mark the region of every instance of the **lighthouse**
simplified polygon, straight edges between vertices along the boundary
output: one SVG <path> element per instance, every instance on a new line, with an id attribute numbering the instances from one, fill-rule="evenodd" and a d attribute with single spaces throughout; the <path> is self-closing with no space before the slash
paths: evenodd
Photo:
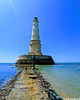
<path id="1" fill-rule="evenodd" d="M 32 34 L 30 44 L 30 52 L 26 55 L 27 54 L 18 56 L 18 61 L 17 59 L 16 64 L 33 64 L 33 63 L 34 53 L 35 55 L 35 64 L 40 65 L 50 65 L 55 64 L 55 63 L 52 58 L 51 56 L 47 55 L 43 55 L 41 52 L 41 43 L 39 33 L 39 22 L 37 17 L 34 17 L 33 23 Z"/>
<path id="2" fill-rule="evenodd" d="M 28 55 L 35 55 L 33 54 L 38 55 L 42 55 L 41 50 L 41 43 L 39 33 L 39 22 L 37 17 L 34 17 L 33 24 L 32 35 L 30 43 L 30 53 L 29 51 Z"/>

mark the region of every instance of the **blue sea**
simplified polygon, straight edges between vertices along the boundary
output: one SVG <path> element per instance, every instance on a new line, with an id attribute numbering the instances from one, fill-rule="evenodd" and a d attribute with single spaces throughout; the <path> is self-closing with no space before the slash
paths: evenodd
<path id="1" fill-rule="evenodd" d="M 59 95 L 64 98 L 80 98 L 80 63 L 57 63 L 56 65 L 46 66 L 47 65 L 35 66 L 37 67 L 39 71 L 45 79 L 47 81 L 51 84 L 53 90 L 55 90 L 55 92 Z"/>
<path id="2" fill-rule="evenodd" d="M 71 98 L 80 98 L 80 63 L 58 63 L 55 65 L 39 65 L 35 67 L 39 69 L 38 70 L 42 75 L 45 79 L 47 81 L 51 84 L 53 91 L 54 89 L 56 93 L 64 98 L 70 97 Z M 6 83 L 8 83 L 11 78 L 16 75 L 19 71 L 19 70 L 16 66 L 11 63 L 0 63 L 0 89 L 4 87 Z"/>
<path id="3" fill-rule="evenodd" d="M 11 78 L 17 74 L 19 70 L 17 68 L 13 63 L 0 63 L 0 89 L 4 87 L 11 79 Z"/>

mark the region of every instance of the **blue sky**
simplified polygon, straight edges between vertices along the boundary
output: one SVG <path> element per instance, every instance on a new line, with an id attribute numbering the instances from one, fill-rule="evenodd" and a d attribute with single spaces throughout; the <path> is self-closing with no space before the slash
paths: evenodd
<path id="1" fill-rule="evenodd" d="M 51 55 L 53 58 L 55 62 L 80 62 L 80 0 L 0 0 L 0 63 L 7 62 L 16 62 L 17 59 L 19 55 L 27 54 L 29 51 L 29 46 L 31 38 L 32 32 L 32 27 L 33 23 L 32 23 L 35 16 L 38 17 L 39 23 L 39 30 L 40 38 L 42 46 L 42 53 L 47 55 Z"/>

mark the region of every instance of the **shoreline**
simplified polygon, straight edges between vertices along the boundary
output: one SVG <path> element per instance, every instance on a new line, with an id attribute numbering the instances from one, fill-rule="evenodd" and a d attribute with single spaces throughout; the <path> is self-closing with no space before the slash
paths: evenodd
<path id="1" fill-rule="evenodd" d="M 20 71 L 16 74 L 16 75 L 11 78 L 7 84 L 6 83 L 4 87 L 0 89 L 0 99 L 1 99 L 6 96 L 9 95 L 10 92 L 13 87 L 14 89 L 14 85 L 18 78 L 21 74 L 22 70 Z"/>
<path id="2" fill-rule="evenodd" d="M 57 89 L 51 85 L 50 81 L 47 79 L 45 78 L 48 78 L 44 76 L 41 71 L 37 68 L 36 68 L 39 75 L 42 77 L 43 81 L 46 80 L 46 81 L 49 85 L 49 89 L 51 89 L 54 93 L 55 91 L 55 95 L 56 94 L 62 98 L 65 98 L 63 99 L 68 98 L 74 98 L 65 93 L 61 91 L 60 92 L 56 91 L 59 89 Z M 54 84 L 55 86 L 55 83 Z"/>
<path id="3" fill-rule="evenodd" d="M 13 80 L 10 82 L 9 86 L 4 89 L 2 95 L 0 95 L 0 98 L 2 98 L 6 100 L 8 100 L 8 99 L 6 99 L 6 97 L 8 98 L 8 97 L 11 97 L 9 96 L 11 94 L 12 90 L 17 89 L 15 88 L 16 85 L 15 84 L 19 83 L 20 81 L 18 80 L 19 76 L 21 81 L 21 77 L 23 77 L 23 74 L 26 73 L 27 76 L 29 76 L 30 79 L 28 79 L 24 81 L 30 81 L 33 80 L 33 81 L 40 81 L 36 83 L 39 85 L 38 88 L 41 87 L 43 91 L 45 92 L 46 95 L 46 94 L 48 99 L 50 99 L 50 100 L 55 100 L 55 99 L 58 100 L 59 99 L 59 100 L 64 100 L 59 95 L 56 94 L 56 92 L 51 89 L 51 86 L 50 83 L 47 82 L 47 81 L 45 81 L 45 79 L 43 78 L 43 76 L 40 75 L 40 73 L 39 74 L 37 70 L 34 70 L 30 76 L 30 72 L 33 70 L 29 69 L 31 71 L 28 73 L 26 70 L 24 71 L 19 72 L 16 76 L 14 76 Z M 32 76 L 36 75 L 36 78 Z M 37 86 L 34 87 L 37 88 Z M 43 99 L 46 100 L 46 99 Z M 16 83 L 16 82 L 18 82 Z M 22 75 L 22 76 L 21 76 Z M 23 80 L 23 79 L 22 79 Z M 31 91 L 30 91 L 31 92 Z M 27 92 L 26 92 L 27 93 Z M 15 95 L 14 95 L 15 96 Z M 36 95 L 35 96 L 36 96 Z"/>
<path id="4" fill-rule="evenodd" d="M 41 80 L 41 84 L 45 89 L 45 90 L 47 93 L 50 99 L 51 100 L 63 100 L 63 98 L 56 93 L 55 90 L 53 90 L 50 83 L 46 81 L 42 75 L 36 70 L 35 71 L 35 72 L 40 80 Z"/>

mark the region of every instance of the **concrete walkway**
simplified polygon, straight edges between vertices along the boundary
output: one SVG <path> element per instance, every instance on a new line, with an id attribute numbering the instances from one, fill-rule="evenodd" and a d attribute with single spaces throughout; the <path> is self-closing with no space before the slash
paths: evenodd
<path id="1" fill-rule="evenodd" d="M 21 74 L 20 78 L 18 78 L 18 80 L 16 82 L 14 87 L 6 98 L 6 100 L 51 100 L 48 98 L 48 94 L 47 94 L 42 86 L 40 81 L 42 81 L 38 79 L 37 76 L 32 69 L 28 69 L 27 71 L 23 71 Z"/>

